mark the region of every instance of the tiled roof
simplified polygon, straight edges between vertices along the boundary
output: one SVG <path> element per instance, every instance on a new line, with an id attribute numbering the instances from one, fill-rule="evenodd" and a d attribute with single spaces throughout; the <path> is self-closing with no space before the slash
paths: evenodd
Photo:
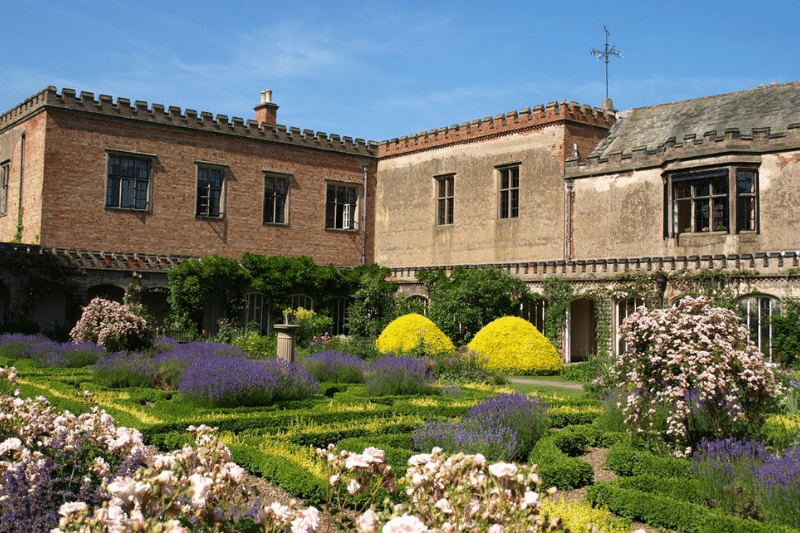
<path id="1" fill-rule="evenodd" d="M 770 135 L 785 133 L 790 125 L 800 123 L 800 81 L 768 85 L 749 90 L 710 96 L 682 101 L 632 109 L 618 114 L 618 119 L 606 138 L 595 148 L 591 155 L 603 159 L 614 152 L 628 154 L 637 149 L 644 149 L 648 152 L 658 149 L 671 138 L 680 142 L 687 136 L 696 135 L 698 139 L 708 132 L 715 131 L 720 137 L 726 130 L 737 129 L 743 135 L 749 135 L 755 129 L 769 128 Z"/>
<path id="2" fill-rule="evenodd" d="M 47 249 L 48 252 L 78 268 L 86 270 L 112 270 L 146 272 L 165 272 L 178 265 L 184 260 L 193 259 L 187 256 L 175 256 L 127 253 L 57 249 Z"/>

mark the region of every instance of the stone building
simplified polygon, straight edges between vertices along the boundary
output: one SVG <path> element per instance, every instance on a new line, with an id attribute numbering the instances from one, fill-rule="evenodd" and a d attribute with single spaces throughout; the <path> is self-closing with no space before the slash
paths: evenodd
<path id="1" fill-rule="evenodd" d="M 540 328 L 548 307 L 556 304 L 548 282 L 567 281 L 561 342 L 565 360 L 575 362 L 598 350 L 618 351 L 623 345 L 616 332 L 620 322 L 639 304 L 667 304 L 687 293 L 715 291 L 739 302 L 748 315 L 753 335 L 767 354 L 770 348 L 769 315 L 779 312 L 781 299 L 800 297 L 800 247 L 796 203 L 800 166 L 800 81 L 619 112 L 569 102 L 551 103 L 378 143 L 276 125 L 277 107 L 265 91 L 252 121 L 123 99 L 48 88 L 1 116 L 0 123 L 0 242 L 0 315 L 6 323 L 26 316 L 45 328 L 67 318 L 61 310 L 77 306 L 93 295 L 120 296 L 137 271 L 155 306 L 164 305 L 165 271 L 186 258 L 216 254 L 236 258 L 244 252 L 312 257 L 317 263 L 348 267 L 375 262 L 388 268 L 403 293 L 426 297 L 415 276 L 420 269 L 491 265 L 520 277 L 544 297 L 537 306 L 520 312 Z"/>

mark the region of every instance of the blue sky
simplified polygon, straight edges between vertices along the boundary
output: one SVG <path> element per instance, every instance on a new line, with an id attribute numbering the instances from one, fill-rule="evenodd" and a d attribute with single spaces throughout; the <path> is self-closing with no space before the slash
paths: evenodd
<path id="1" fill-rule="evenodd" d="M 644 106 L 800 79 L 800 4 L 776 1 L 735 3 L 728 1 L 573 1 L 560 3 L 531 1 L 324 1 L 157 1 L 17 2 L 0 0 L 0 38 L 4 47 L 0 63 L 0 109 L 7 110 L 49 85 L 155 103 L 251 119 L 262 89 L 272 88 L 280 124 L 379 141 L 564 99 L 600 107 L 605 91 L 605 65 L 590 54 L 590 49 L 605 46 L 604 24 L 611 33 L 609 41 L 624 57 L 611 59 L 609 93 L 618 109 Z"/>

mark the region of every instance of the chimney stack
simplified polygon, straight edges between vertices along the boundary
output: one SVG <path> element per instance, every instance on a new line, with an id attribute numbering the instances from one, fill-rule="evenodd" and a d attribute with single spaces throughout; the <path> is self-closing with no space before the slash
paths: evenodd
<path id="1" fill-rule="evenodd" d="M 277 111 L 279 106 L 272 102 L 272 90 L 268 89 L 261 92 L 261 99 L 260 104 L 255 107 L 254 109 L 256 113 L 256 123 L 263 124 L 276 125 L 277 121 Z"/>

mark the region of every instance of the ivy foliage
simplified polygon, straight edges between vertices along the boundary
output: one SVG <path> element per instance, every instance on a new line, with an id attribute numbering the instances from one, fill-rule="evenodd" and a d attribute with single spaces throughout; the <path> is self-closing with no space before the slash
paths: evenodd
<path id="1" fill-rule="evenodd" d="M 797 355 L 800 354 L 800 301 L 794 300 L 786 302 L 783 314 L 772 316 L 773 348 L 775 357 L 782 363 L 788 366 L 797 368 L 800 364 L 800 360 Z"/>
<path id="2" fill-rule="evenodd" d="M 441 270 L 421 270 L 416 277 L 425 285 L 431 301 L 428 317 L 457 345 L 466 344 L 485 325 L 500 317 L 517 314 L 521 303 L 533 298 L 524 281 L 501 270 L 489 267 L 470 269 L 456 267 L 448 274 Z"/>
<path id="3" fill-rule="evenodd" d="M 395 286 L 384 281 L 387 270 L 375 265 L 360 267 L 350 270 L 343 270 L 331 265 L 316 265 L 310 257 L 297 257 L 269 256 L 245 253 L 240 260 L 213 255 L 202 259 L 185 261 L 168 273 L 170 314 L 167 327 L 196 335 L 202 328 L 204 304 L 209 300 L 218 299 L 224 302 L 223 316 L 233 323 L 239 323 L 245 303 L 245 296 L 250 292 L 262 293 L 273 316 L 279 316 L 288 303 L 290 296 L 297 294 L 307 295 L 314 299 L 316 312 L 324 314 L 335 299 L 356 293 L 355 312 L 373 318 L 383 316 L 387 304 L 359 295 L 359 290 L 376 285 L 391 298 Z M 379 321 L 376 336 L 394 315 L 384 323 Z"/>
<path id="4" fill-rule="evenodd" d="M 352 297 L 352 301 L 347 312 L 346 323 L 350 334 L 373 339 L 378 337 L 385 328 L 397 315 L 397 309 L 395 295 L 397 285 L 385 280 L 388 270 L 374 265 L 370 267 L 364 267 L 360 272 L 356 281 L 356 289 Z"/>

